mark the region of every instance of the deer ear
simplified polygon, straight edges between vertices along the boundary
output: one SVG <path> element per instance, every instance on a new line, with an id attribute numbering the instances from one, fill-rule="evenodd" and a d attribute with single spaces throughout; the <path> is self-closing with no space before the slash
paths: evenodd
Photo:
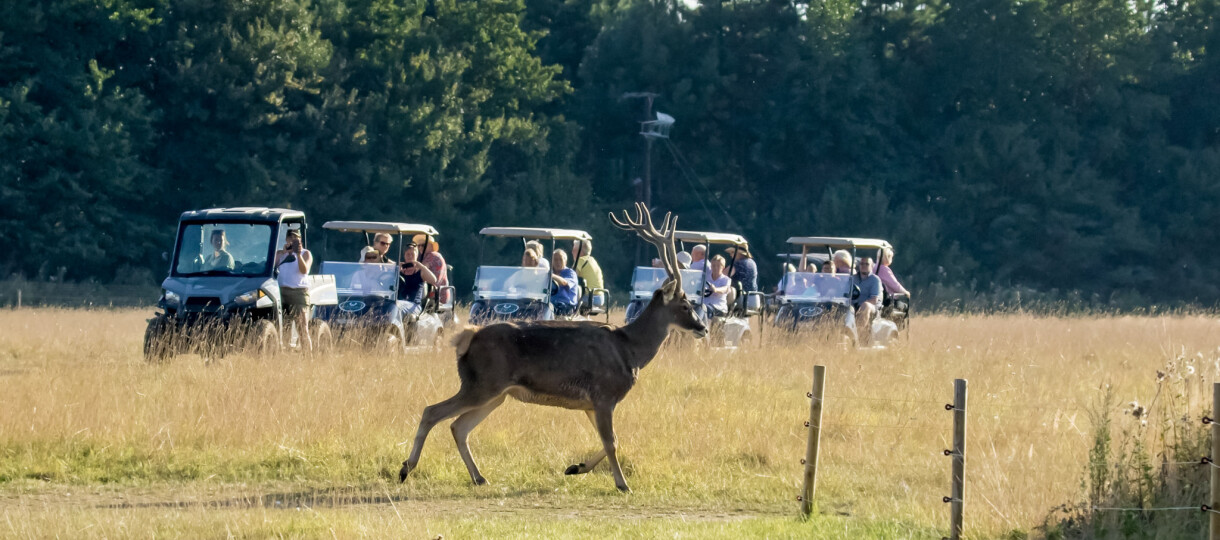
<path id="1" fill-rule="evenodd" d="M 669 279 L 662 284 L 661 289 L 663 297 L 666 301 L 672 300 L 680 290 L 677 286 L 677 280 Z"/>

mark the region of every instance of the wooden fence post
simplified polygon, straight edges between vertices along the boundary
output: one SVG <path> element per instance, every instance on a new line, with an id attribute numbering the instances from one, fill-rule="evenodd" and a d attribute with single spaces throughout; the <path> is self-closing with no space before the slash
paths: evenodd
<path id="1" fill-rule="evenodd" d="M 957 540 L 961 539 L 963 528 L 965 477 L 966 425 L 967 393 L 967 379 L 955 379 L 954 384 L 954 401 L 952 409 L 954 413 L 954 426 L 953 447 L 951 451 L 952 463 L 952 490 L 951 495 L 946 502 L 951 503 L 951 519 L 950 540 Z"/>
<path id="2" fill-rule="evenodd" d="M 804 460 L 804 480 L 801 501 L 801 510 L 804 517 L 808 518 L 813 510 L 813 499 L 816 487 L 816 477 L 819 452 L 825 379 L 825 366 L 814 365 L 812 393 L 808 394 L 811 400 L 809 421 L 805 424 L 809 427 L 806 456 Z"/>
<path id="3" fill-rule="evenodd" d="M 22 290 L 18 288 L 17 293 L 17 298 L 16 307 L 17 309 L 21 309 L 22 305 Z"/>
<path id="4" fill-rule="evenodd" d="M 1220 499 L 1220 469 L 1215 465 L 1220 464 L 1220 423 L 1215 419 L 1220 418 L 1220 383 L 1213 383 L 1213 409 L 1211 427 L 1211 453 L 1210 478 L 1210 499 L 1208 505 L 1213 511 L 1209 513 L 1209 539 L 1214 540 L 1220 540 L 1220 514 L 1214 512 Z"/>

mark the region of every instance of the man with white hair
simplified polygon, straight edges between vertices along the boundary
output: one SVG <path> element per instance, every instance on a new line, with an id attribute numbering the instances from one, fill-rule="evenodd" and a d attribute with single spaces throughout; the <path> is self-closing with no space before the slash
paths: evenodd
<path id="1" fill-rule="evenodd" d="M 592 245 L 590 240 L 576 239 L 572 245 L 572 253 L 573 267 L 578 277 L 584 281 L 586 286 L 591 290 L 604 288 L 604 282 L 603 273 L 598 263 L 592 256 Z M 596 305 L 604 305 L 605 297 L 595 301 Z M 599 297 L 603 294 L 599 292 L 597 293 Z"/>
<path id="2" fill-rule="evenodd" d="M 695 270 L 704 270 L 706 273 L 706 245 L 699 244 L 693 247 L 690 253 L 691 261 L 688 268 Z"/>
<path id="3" fill-rule="evenodd" d="M 575 271 L 567 267 L 568 255 L 563 249 L 555 249 L 552 255 L 552 263 L 551 280 L 553 284 L 552 289 L 551 300 L 556 316 L 567 316 L 576 312 L 578 284 L 577 275 Z"/>

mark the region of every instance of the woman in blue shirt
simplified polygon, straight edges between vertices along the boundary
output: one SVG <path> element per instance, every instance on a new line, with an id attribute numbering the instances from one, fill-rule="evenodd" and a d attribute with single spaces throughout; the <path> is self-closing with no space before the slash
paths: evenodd
<path id="1" fill-rule="evenodd" d="M 734 281 L 741 283 L 742 292 L 751 292 L 758 291 L 758 270 L 757 265 L 750 253 L 747 246 L 741 246 L 739 247 L 731 247 L 725 250 L 733 260 L 732 270 L 729 274 Z"/>

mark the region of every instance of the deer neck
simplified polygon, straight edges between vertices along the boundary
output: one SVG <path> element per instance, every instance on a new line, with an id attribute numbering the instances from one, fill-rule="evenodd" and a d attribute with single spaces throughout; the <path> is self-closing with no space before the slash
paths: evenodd
<path id="1" fill-rule="evenodd" d="M 629 343 L 630 354 L 629 363 L 632 368 L 641 369 L 651 362 L 668 336 L 670 323 L 670 318 L 666 312 L 663 298 L 654 298 L 635 321 L 625 326 L 622 330 Z"/>

